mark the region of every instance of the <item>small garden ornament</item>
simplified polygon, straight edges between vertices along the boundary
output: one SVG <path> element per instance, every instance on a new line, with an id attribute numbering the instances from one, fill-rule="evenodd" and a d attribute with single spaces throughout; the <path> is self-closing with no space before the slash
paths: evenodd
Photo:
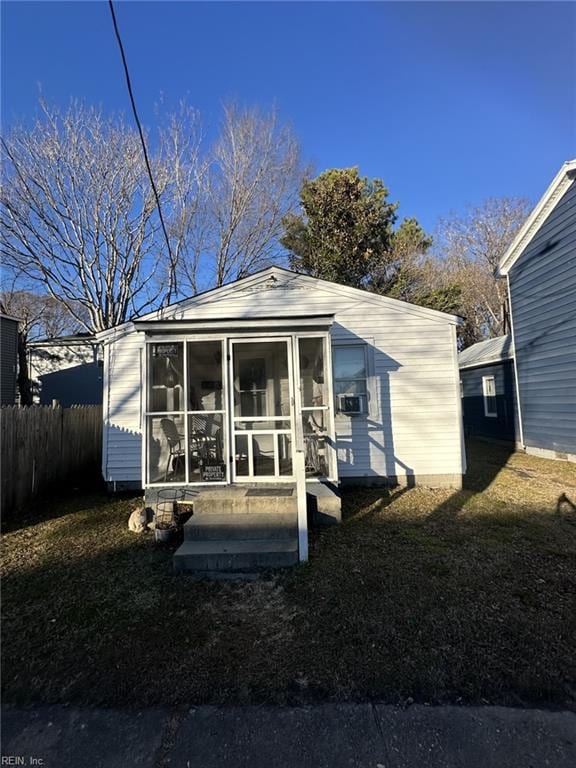
<path id="1" fill-rule="evenodd" d="M 128 525 L 130 531 L 137 533 L 142 533 L 147 530 L 148 516 L 146 508 L 142 506 L 134 509 L 129 518 Z"/>

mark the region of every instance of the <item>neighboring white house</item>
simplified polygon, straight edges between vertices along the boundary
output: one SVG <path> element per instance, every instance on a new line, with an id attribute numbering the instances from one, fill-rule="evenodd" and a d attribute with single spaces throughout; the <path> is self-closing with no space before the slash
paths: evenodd
<path id="1" fill-rule="evenodd" d="M 29 376 L 34 388 L 34 399 L 41 404 L 50 404 L 56 398 L 62 406 L 96 404 L 100 404 L 102 400 L 103 376 L 102 347 L 91 333 L 80 333 L 70 335 L 32 341 L 27 344 Z"/>
<path id="2" fill-rule="evenodd" d="M 576 460 L 576 159 L 564 164 L 504 255 L 499 266 L 499 275 L 507 277 L 513 342 L 520 424 L 520 442 L 528 452 L 552 458 Z"/>
<path id="3" fill-rule="evenodd" d="M 104 350 L 104 401 L 103 476 L 111 489 L 172 487 L 190 485 L 294 482 L 294 447 L 303 436 L 307 478 L 366 483 L 390 482 L 460 488 L 465 466 L 456 340 L 458 317 L 273 267 L 96 335 Z"/>

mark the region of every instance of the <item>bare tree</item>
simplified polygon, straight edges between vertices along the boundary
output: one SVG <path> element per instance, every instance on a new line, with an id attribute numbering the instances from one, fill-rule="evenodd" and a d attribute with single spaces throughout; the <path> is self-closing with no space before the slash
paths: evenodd
<path id="1" fill-rule="evenodd" d="M 137 133 L 116 116 L 104 117 L 100 111 L 74 102 L 65 112 L 41 102 L 41 115 L 32 128 L 17 127 L 1 140 L 0 152 L 4 167 L 4 183 L 0 198 L 0 248 L 5 263 L 32 292 L 44 293 L 61 303 L 78 326 L 90 331 L 104 330 L 182 295 L 217 286 L 245 275 L 281 256 L 279 237 L 282 231 L 282 218 L 295 207 L 305 170 L 301 164 L 299 146 L 290 128 L 280 124 L 275 110 L 268 113 L 226 106 L 220 134 L 209 152 L 203 152 L 198 115 L 183 103 L 174 115 L 159 110 L 159 132 L 148 140 L 153 173 L 169 235 L 170 250 L 166 245 Z"/>
<path id="2" fill-rule="evenodd" d="M 202 154 L 202 136 L 199 114 L 182 101 L 178 112 L 170 116 L 167 127 L 161 134 L 163 140 L 160 166 L 165 176 L 165 182 L 169 191 L 168 204 L 163 206 L 163 211 L 169 213 L 169 224 L 168 228 L 171 245 L 171 255 L 165 277 L 170 293 L 165 296 L 165 303 L 169 303 L 171 297 L 182 293 L 179 287 L 178 280 L 180 273 L 187 277 L 188 271 L 180 268 L 190 262 L 194 263 L 199 252 L 199 244 L 205 242 L 204 227 L 204 198 L 209 162 Z M 197 290 L 196 281 L 184 280 L 184 289 L 196 294 Z M 196 277 L 197 269 L 191 273 Z"/>
<path id="3" fill-rule="evenodd" d="M 196 175 L 192 167 L 198 142 L 194 132 L 194 114 L 184 109 L 160 131 L 152 159 L 153 173 L 170 234 L 172 258 L 168 258 L 167 247 L 159 225 L 157 206 L 146 171 L 138 135 L 118 117 L 104 118 L 100 111 L 74 103 L 64 113 L 41 102 L 42 113 L 32 129 L 17 128 L 1 141 L 4 181 L 0 201 L 1 250 L 6 263 L 38 289 L 62 304 L 79 325 L 93 332 L 106 329 L 165 300 L 169 301 L 175 289 L 176 263 L 185 244 L 194 207 Z"/>
<path id="4" fill-rule="evenodd" d="M 193 223 L 188 234 L 186 256 L 180 262 L 181 281 L 193 292 L 226 283 L 267 265 L 273 259 L 282 259 L 279 238 L 283 231 L 282 218 L 296 208 L 300 188 L 307 172 L 301 162 L 299 146 L 289 126 L 280 124 L 276 110 L 265 113 L 252 109 L 242 109 L 234 105 L 226 105 L 221 130 L 210 152 L 202 176 L 202 188 Z"/>
<path id="5" fill-rule="evenodd" d="M 495 278 L 495 270 L 500 260 L 529 213 L 532 206 L 526 198 L 490 198 L 479 206 L 469 207 L 465 214 L 441 221 L 434 239 L 437 258 L 435 273 L 430 278 L 437 286 L 458 285 L 460 289 L 460 311 L 466 319 L 461 335 L 463 347 L 485 338 L 501 335 L 504 331 L 505 304 L 507 299 L 505 282 Z"/>

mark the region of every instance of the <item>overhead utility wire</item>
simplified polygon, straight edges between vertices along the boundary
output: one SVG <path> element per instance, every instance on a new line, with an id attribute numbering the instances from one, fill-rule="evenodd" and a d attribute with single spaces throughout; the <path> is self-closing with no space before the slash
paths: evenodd
<path id="1" fill-rule="evenodd" d="M 138 129 L 148 175 L 155 198 L 158 209 L 159 217 L 168 250 L 172 272 L 170 284 L 167 296 L 167 300 L 169 303 L 172 287 L 172 280 L 175 276 L 175 265 L 164 219 L 161 205 L 157 189 L 154 181 L 143 131 L 137 110 L 126 57 L 118 26 L 114 8 L 112 0 L 108 0 L 116 39 L 119 47 L 128 91 L 134 118 Z"/>

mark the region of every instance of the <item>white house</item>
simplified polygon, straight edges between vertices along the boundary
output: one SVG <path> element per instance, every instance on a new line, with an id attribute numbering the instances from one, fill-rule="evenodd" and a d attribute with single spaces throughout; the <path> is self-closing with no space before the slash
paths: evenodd
<path id="1" fill-rule="evenodd" d="M 104 415 L 103 476 L 111 489 L 238 483 L 278 483 L 294 481 L 293 458 L 297 429 L 302 429 L 306 445 L 306 475 L 333 481 L 418 483 L 433 486 L 460 487 L 465 465 L 460 405 L 456 336 L 458 317 L 273 267 L 254 275 L 175 304 L 97 335 L 104 348 Z"/>
<path id="2" fill-rule="evenodd" d="M 333 491 L 338 483 L 385 483 L 460 488 L 465 467 L 456 341 L 458 317 L 273 267 L 98 334 L 104 348 L 103 475 L 110 489 L 144 488 L 149 506 L 170 497 L 193 501 L 193 516 L 184 527 L 185 542 L 174 556 L 175 568 L 207 571 L 288 565 L 307 558 L 307 505 L 326 522 L 340 520 L 340 500 Z"/>
<path id="3" fill-rule="evenodd" d="M 28 342 L 27 346 L 29 377 L 35 389 L 34 399 L 40 404 L 49 405 L 56 398 L 62 406 L 97 404 L 102 403 L 102 394 L 103 378 L 101 345 L 97 341 L 92 333 L 77 333 L 71 335 L 42 339 Z"/>
<path id="4" fill-rule="evenodd" d="M 507 278 L 513 342 L 521 443 L 528 453 L 576 461 L 576 159 L 563 165 L 504 255 L 499 266 L 499 275 Z"/>

